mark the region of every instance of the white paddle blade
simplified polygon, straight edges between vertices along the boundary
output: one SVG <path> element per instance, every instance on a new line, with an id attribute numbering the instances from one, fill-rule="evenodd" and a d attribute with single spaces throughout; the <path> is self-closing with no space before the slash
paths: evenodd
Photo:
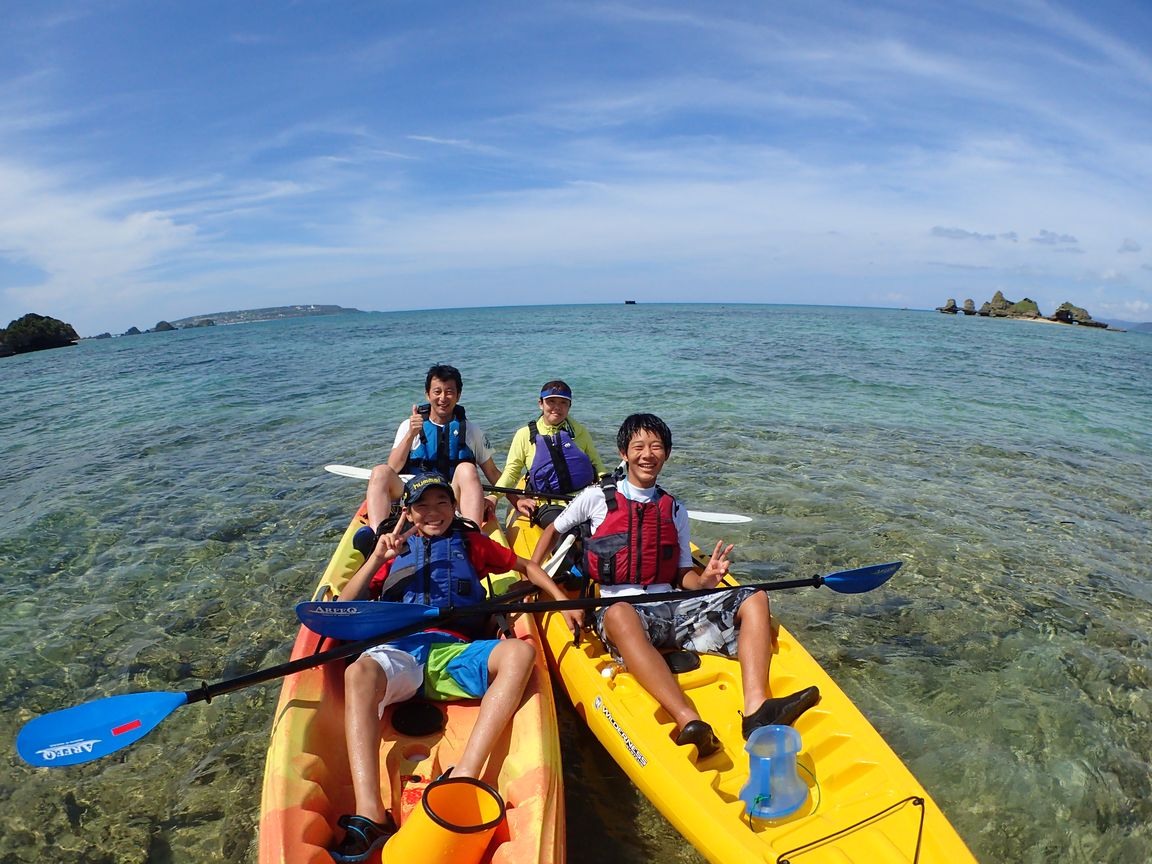
<path id="1" fill-rule="evenodd" d="M 688 514 L 689 518 L 699 521 L 720 524 L 736 524 L 747 523 L 753 521 L 751 517 L 739 514 L 731 514 L 702 511 L 688 510 Z"/>
<path id="2" fill-rule="evenodd" d="M 371 471 L 370 469 L 353 466 L 337 464 L 324 465 L 324 470 L 336 475 L 355 479 L 368 480 L 371 476 Z"/>
<path id="3" fill-rule="evenodd" d="M 688 510 L 689 519 L 717 524 L 739 524 L 751 522 L 752 518 L 744 515 Z M 355 479 L 368 480 L 371 476 L 371 470 L 367 468 L 337 464 L 330 464 L 323 467 L 326 471 L 336 475 Z M 410 475 L 401 475 L 402 480 L 410 479 Z"/>

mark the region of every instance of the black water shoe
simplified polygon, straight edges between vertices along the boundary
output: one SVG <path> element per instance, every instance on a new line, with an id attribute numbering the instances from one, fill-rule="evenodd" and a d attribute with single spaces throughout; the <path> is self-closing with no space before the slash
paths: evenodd
<path id="1" fill-rule="evenodd" d="M 702 720 L 694 720 L 685 725 L 677 737 L 675 743 L 682 746 L 691 744 L 695 744 L 700 758 L 708 757 L 721 748 L 721 743 L 715 736 L 711 726 Z"/>
<path id="2" fill-rule="evenodd" d="M 742 719 L 742 736 L 747 740 L 755 729 L 768 725 L 791 725 L 806 711 L 820 702 L 820 694 L 817 687 L 813 686 L 784 697 L 766 699 L 757 710 Z"/>
<path id="3" fill-rule="evenodd" d="M 337 846 L 329 850 L 331 857 L 342 864 L 351 864 L 368 860 L 397 830 L 391 814 L 387 814 L 384 823 L 379 823 L 360 815 L 346 815 L 339 818 L 338 825 L 345 829 L 345 835 Z"/>

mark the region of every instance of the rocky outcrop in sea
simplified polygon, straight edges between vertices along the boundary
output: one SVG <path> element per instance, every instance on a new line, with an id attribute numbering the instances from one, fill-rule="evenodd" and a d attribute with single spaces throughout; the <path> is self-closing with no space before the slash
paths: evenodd
<path id="1" fill-rule="evenodd" d="M 14 354 L 71 346 L 79 342 L 79 337 L 72 325 L 54 318 L 33 313 L 29 313 L 10 322 L 7 328 L 0 331 L 0 356 L 10 356 Z"/>
<path id="2" fill-rule="evenodd" d="M 1109 327 L 1107 323 L 1094 320 L 1087 310 L 1068 302 L 1063 303 L 1051 316 L 1043 316 L 1036 302 L 1027 297 L 1014 302 L 1004 297 L 1002 291 L 997 291 L 990 301 L 985 301 L 977 311 L 973 299 L 964 300 L 963 311 L 966 316 L 977 315 L 981 317 L 1009 318 L 1050 321 L 1060 323 L 1101 328 L 1105 329 Z M 949 298 L 944 306 L 936 307 L 939 312 L 956 315 L 959 310 L 954 299 Z"/>

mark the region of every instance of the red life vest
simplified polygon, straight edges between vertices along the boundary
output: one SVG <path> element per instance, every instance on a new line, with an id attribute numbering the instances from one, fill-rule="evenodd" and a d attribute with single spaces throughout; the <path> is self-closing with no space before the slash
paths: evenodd
<path id="1" fill-rule="evenodd" d="M 629 584 L 674 584 L 677 578 L 679 569 L 679 548 L 678 535 L 673 519 L 675 499 L 658 487 L 656 500 L 650 503 L 633 501 L 617 491 L 614 484 L 607 480 L 602 485 L 608 510 L 606 518 L 584 543 L 587 574 L 602 585 Z"/>

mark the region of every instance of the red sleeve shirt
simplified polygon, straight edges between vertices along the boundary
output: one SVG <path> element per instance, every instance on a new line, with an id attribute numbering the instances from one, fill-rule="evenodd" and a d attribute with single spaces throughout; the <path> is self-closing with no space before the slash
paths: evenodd
<path id="1" fill-rule="evenodd" d="M 510 549 L 494 541 L 485 535 L 477 533 L 469 533 L 467 542 L 469 558 L 480 579 L 493 574 L 502 574 L 513 569 L 518 556 Z M 393 560 L 384 564 L 371 579 L 368 595 L 373 599 L 379 599 L 381 589 L 389 574 Z"/>

